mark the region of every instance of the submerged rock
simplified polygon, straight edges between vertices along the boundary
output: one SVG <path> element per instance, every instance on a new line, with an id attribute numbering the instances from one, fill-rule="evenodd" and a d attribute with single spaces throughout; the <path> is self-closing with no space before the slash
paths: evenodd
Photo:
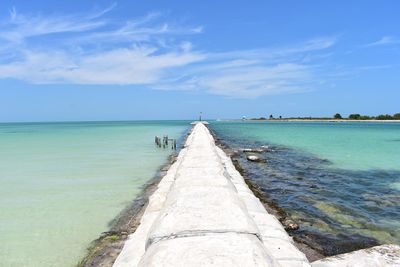
<path id="1" fill-rule="evenodd" d="M 242 149 L 242 152 L 247 153 L 261 153 L 273 151 L 274 150 L 272 150 L 267 146 L 262 146 L 258 148 L 246 148 Z"/>
<path id="2" fill-rule="evenodd" d="M 288 218 L 286 218 L 280 223 L 282 223 L 285 229 L 285 230 L 290 231 L 297 230 L 299 229 L 299 225 L 293 220 Z"/>
<path id="3" fill-rule="evenodd" d="M 266 146 L 261 146 L 261 149 L 265 152 L 274 152 L 276 151 L 271 148 L 272 147 Z"/>
<path id="4" fill-rule="evenodd" d="M 247 158 L 247 160 L 254 162 L 263 162 L 266 161 L 261 158 L 257 156 L 253 155 L 248 155 Z"/>
<path id="5" fill-rule="evenodd" d="M 244 148 L 246 149 L 241 150 L 246 153 L 248 152 L 253 153 L 261 153 L 265 151 L 261 149 Z"/>

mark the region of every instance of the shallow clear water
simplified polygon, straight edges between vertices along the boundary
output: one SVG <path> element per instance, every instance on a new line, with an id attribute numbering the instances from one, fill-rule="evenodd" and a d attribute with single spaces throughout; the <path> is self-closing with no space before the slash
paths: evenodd
<path id="1" fill-rule="evenodd" d="M 80 123 L 0 124 L 0 266 L 74 266 L 84 254 L 87 246 L 103 232 L 108 230 L 108 224 L 140 191 L 142 185 L 154 176 L 160 166 L 165 163 L 172 150 L 155 148 L 154 143 L 154 136 L 168 134 L 170 138 L 180 138 L 189 127 L 188 121 L 155 121 L 153 122 L 102 122 Z"/>
<path id="2" fill-rule="evenodd" d="M 285 210 L 289 216 L 300 222 L 301 228 L 292 234 L 329 255 L 381 243 L 400 243 L 400 123 L 356 123 L 280 122 L 214 122 L 210 125 L 222 142 L 235 149 L 267 145 L 273 150 L 259 155 L 266 159 L 267 163 L 252 163 L 246 160 L 246 154 L 241 154 L 237 158 L 249 178 L 258 185 L 269 200 Z"/>

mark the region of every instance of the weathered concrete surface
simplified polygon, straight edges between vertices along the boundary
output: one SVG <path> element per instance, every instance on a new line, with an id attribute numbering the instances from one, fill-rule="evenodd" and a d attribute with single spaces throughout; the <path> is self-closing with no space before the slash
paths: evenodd
<path id="1" fill-rule="evenodd" d="M 256 236 L 247 234 L 227 233 L 210 234 L 194 236 L 183 238 L 177 238 L 159 242 L 149 247 L 140 263 L 141 266 L 218 266 L 278 266 L 264 248 Z"/>
<path id="2" fill-rule="evenodd" d="M 277 219 L 272 215 L 268 214 L 264 207 L 247 186 L 243 178 L 233 165 L 231 160 L 221 149 L 216 146 L 213 138 L 204 124 L 197 122 L 187 140 L 176 161 L 170 168 L 159 184 L 158 188 L 150 198 L 147 208 L 135 233 L 129 236 L 122 251 L 114 263 L 114 267 L 153 266 L 303 266 L 311 266 L 304 254 L 295 247 L 291 238 Z M 325 264 L 329 261 L 317 261 L 312 266 L 334 266 Z M 346 266 L 359 266 L 357 265 L 342 265 Z"/>
<path id="3" fill-rule="evenodd" d="M 383 245 L 370 248 L 330 257 L 319 260 L 312 263 L 312 267 L 345 267 L 349 266 L 356 267 L 382 267 L 384 266 L 389 267 L 400 266 L 400 246 L 396 245 Z"/>
<path id="4" fill-rule="evenodd" d="M 237 172 L 228 156 L 216 146 L 213 138 L 203 123 L 196 123 L 176 161 L 159 184 L 155 193 L 150 197 L 149 204 L 142 218 L 141 223 L 136 232 L 129 236 L 122 251 L 114 264 L 115 267 L 136 266 L 310 266 L 305 256 L 293 245 L 292 241 L 276 218 L 268 214 L 261 203 L 248 188 L 241 175 Z"/>

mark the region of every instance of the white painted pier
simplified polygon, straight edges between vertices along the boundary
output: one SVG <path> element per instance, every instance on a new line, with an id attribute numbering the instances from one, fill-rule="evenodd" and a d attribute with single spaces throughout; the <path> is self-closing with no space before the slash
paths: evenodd
<path id="1" fill-rule="evenodd" d="M 157 189 L 149 199 L 149 203 L 136 231 L 128 237 L 123 249 L 114 263 L 114 267 L 155 266 L 292 266 L 311 266 L 304 254 L 295 247 L 292 240 L 278 220 L 267 212 L 259 200 L 253 194 L 246 184 L 243 178 L 235 168 L 230 159 L 221 149 L 216 146 L 213 138 L 203 122 L 196 122 L 187 140 L 177 159 L 160 182 Z M 319 266 L 323 266 L 324 262 L 319 262 Z"/>

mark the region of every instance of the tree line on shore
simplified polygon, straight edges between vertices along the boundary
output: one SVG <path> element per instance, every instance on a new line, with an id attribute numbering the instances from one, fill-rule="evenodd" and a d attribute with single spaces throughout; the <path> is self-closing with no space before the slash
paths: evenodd
<path id="1" fill-rule="evenodd" d="M 334 118 L 332 119 L 342 120 L 347 120 L 345 119 L 352 120 L 400 120 L 400 113 L 396 113 L 392 115 L 387 114 L 383 114 L 375 116 L 370 116 L 358 114 L 351 114 L 346 118 L 342 117 L 340 113 L 336 113 L 333 117 Z M 292 119 L 313 120 L 328 120 L 332 118 L 326 117 L 296 117 L 282 118 L 282 116 L 276 117 L 275 118 L 272 114 L 269 116 L 269 120 L 276 120 L 285 119 L 283 120 Z M 265 117 L 261 117 L 257 118 L 253 118 L 250 120 L 267 120 L 267 118 Z"/>
<path id="2" fill-rule="evenodd" d="M 348 117 L 348 119 L 353 120 L 400 120 L 400 113 L 398 113 L 391 115 L 387 114 L 383 114 L 375 116 L 371 116 L 356 114 L 350 114 Z M 333 118 L 336 119 L 343 119 L 343 118 L 340 113 L 336 113 Z"/>

